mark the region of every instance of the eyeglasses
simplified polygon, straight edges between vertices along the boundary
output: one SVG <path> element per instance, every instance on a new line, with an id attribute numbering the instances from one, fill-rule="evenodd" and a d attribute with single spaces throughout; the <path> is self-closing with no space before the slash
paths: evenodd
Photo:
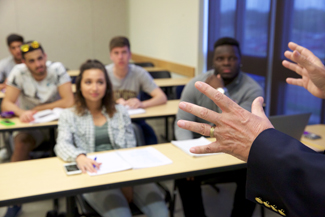
<path id="1" fill-rule="evenodd" d="M 30 49 L 31 48 L 36 49 L 40 47 L 40 46 L 39 42 L 35 41 L 34 41 L 29 44 L 25 44 L 21 46 L 21 51 L 24 52 L 24 53 L 29 51 Z"/>

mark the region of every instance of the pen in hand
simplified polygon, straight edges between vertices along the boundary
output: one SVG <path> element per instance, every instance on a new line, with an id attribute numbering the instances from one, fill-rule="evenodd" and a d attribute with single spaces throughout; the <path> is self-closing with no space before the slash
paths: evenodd
<path id="1" fill-rule="evenodd" d="M 97 159 L 97 157 L 95 157 L 94 160 L 95 162 Z M 94 168 L 97 168 L 95 167 L 97 166 L 93 165 Z"/>

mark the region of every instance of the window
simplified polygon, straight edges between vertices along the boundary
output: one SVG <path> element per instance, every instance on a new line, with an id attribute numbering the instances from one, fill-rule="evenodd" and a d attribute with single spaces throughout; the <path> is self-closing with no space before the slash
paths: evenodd
<path id="1" fill-rule="evenodd" d="M 295 0 L 293 4 L 293 10 L 291 19 L 292 21 L 290 31 L 290 40 L 303 46 L 311 50 L 315 55 L 319 57 L 324 61 L 325 59 L 325 21 L 325 1 L 321 0 Z M 309 121 L 309 124 L 316 124 L 320 123 L 321 116 L 322 100 L 312 95 L 306 90 L 304 88 L 286 84 L 286 88 L 285 114 L 290 114 L 306 112 L 312 112 L 312 115 Z"/>
<path id="2" fill-rule="evenodd" d="M 291 29 L 290 40 L 302 45 L 311 50 L 313 53 L 324 61 L 325 59 L 325 1 L 321 0 L 295 0 L 294 5 L 292 19 L 292 27 Z"/>
<path id="3" fill-rule="evenodd" d="M 246 0 L 244 20 L 244 26 L 243 43 L 242 49 L 244 55 L 259 56 L 266 57 L 267 52 L 268 32 L 268 25 L 270 6 L 270 0 L 265 0 L 261 1 L 257 0 Z"/>
<path id="4" fill-rule="evenodd" d="M 219 37 L 224 37 L 226 36 L 231 37 L 235 37 L 235 30 L 236 6 L 236 0 L 221 0 L 220 5 L 220 30 Z"/>
<path id="5" fill-rule="evenodd" d="M 219 37 L 228 36 L 236 38 L 241 43 L 242 57 L 242 71 L 250 73 L 250 76 L 262 86 L 266 91 L 267 102 L 266 109 L 269 115 L 279 115 L 312 112 L 309 124 L 325 123 L 325 101 L 311 95 L 308 91 L 301 87 L 289 85 L 284 81 L 288 77 L 298 77 L 300 76 L 282 66 L 283 54 L 287 49 L 287 44 L 290 40 L 310 49 L 313 52 L 325 63 L 325 0 L 319 0 L 229 0 L 215 0 L 209 2 L 208 52 L 208 65 L 212 62 L 213 54 L 213 44 Z M 274 36 L 272 39 L 272 45 L 269 45 L 270 32 Z M 270 51 L 268 46 L 272 46 Z M 270 52 L 273 56 L 268 56 Z"/>

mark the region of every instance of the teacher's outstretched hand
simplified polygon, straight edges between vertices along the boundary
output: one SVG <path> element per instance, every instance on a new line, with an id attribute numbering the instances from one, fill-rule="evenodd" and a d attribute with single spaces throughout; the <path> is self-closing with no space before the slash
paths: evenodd
<path id="1" fill-rule="evenodd" d="M 317 97 L 325 99 L 325 68 L 323 64 L 319 58 L 314 55 L 311 51 L 295 43 L 291 42 L 287 46 L 293 51 L 286 51 L 284 54 L 287 58 L 294 62 L 290 62 L 286 60 L 282 61 L 283 66 L 295 72 L 302 77 L 300 78 L 287 78 L 286 80 L 288 84 L 290 84 L 304 87 L 306 89 L 312 94 Z"/>
<path id="2" fill-rule="evenodd" d="M 241 107 L 225 95 L 203 82 L 196 82 L 195 87 L 201 92 L 211 99 L 222 111 L 222 113 L 218 113 L 208 109 L 190 103 L 182 102 L 179 104 L 179 108 L 183 110 L 215 124 L 215 127 L 211 127 L 211 125 L 182 120 L 177 121 L 178 126 L 184 129 L 196 132 L 206 136 L 210 136 L 216 138 L 216 141 L 208 145 L 204 146 L 193 147 L 190 151 L 197 154 L 223 152 L 230 154 L 244 161 L 247 161 L 252 144 L 258 135 L 265 130 L 273 127 L 265 114 L 262 106 L 264 101 L 262 97 L 256 98 L 252 104 L 252 113 L 249 112 Z"/>

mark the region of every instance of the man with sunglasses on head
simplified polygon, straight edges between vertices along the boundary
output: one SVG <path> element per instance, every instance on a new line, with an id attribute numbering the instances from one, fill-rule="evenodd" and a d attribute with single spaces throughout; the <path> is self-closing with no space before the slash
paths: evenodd
<path id="1" fill-rule="evenodd" d="M 64 108 L 72 106 L 74 101 L 71 85 L 71 80 L 64 67 L 61 63 L 47 61 L 47 56 L 39 42 L 35 41 L 29 41 L 21 46 L 22 58 L 23 64 L 16 65 L 12 70 L 7 80 L 7 84 L 6 93 L 2 103 L 2 111 L 12 111 L 19 117 L 21 122 L 30 122 L 34 120 L 33 116 L 36 112 L 57 107 Z M 42 130 L 30 130 L 14 132 L 14 150 L 11 158 L 11 162 L 21 161 L 29 159 L 29 152 L 39 145 L 44 141 L 49 139 L 48 129 Z M 17 216 L 22 207 L 19 204 L 8 208 L 5 217 L 12 217 Z M 18 99 L 19 106 L 16 104 Z"/>
<path id="2" fill-rule="evenodd" d="M 6 80 L 13 67 L 17 64 L 23 63 L 22 62 L 22 56 L 20 48 L 24 41 L 23 37 L 19 35 L 16 34 L 12 34 L 7 37 L 7 43 L 11 56 L 8 57 L 1 60 L 0 61 L 0 90 L 4 89 L 6 86 Z"/>

